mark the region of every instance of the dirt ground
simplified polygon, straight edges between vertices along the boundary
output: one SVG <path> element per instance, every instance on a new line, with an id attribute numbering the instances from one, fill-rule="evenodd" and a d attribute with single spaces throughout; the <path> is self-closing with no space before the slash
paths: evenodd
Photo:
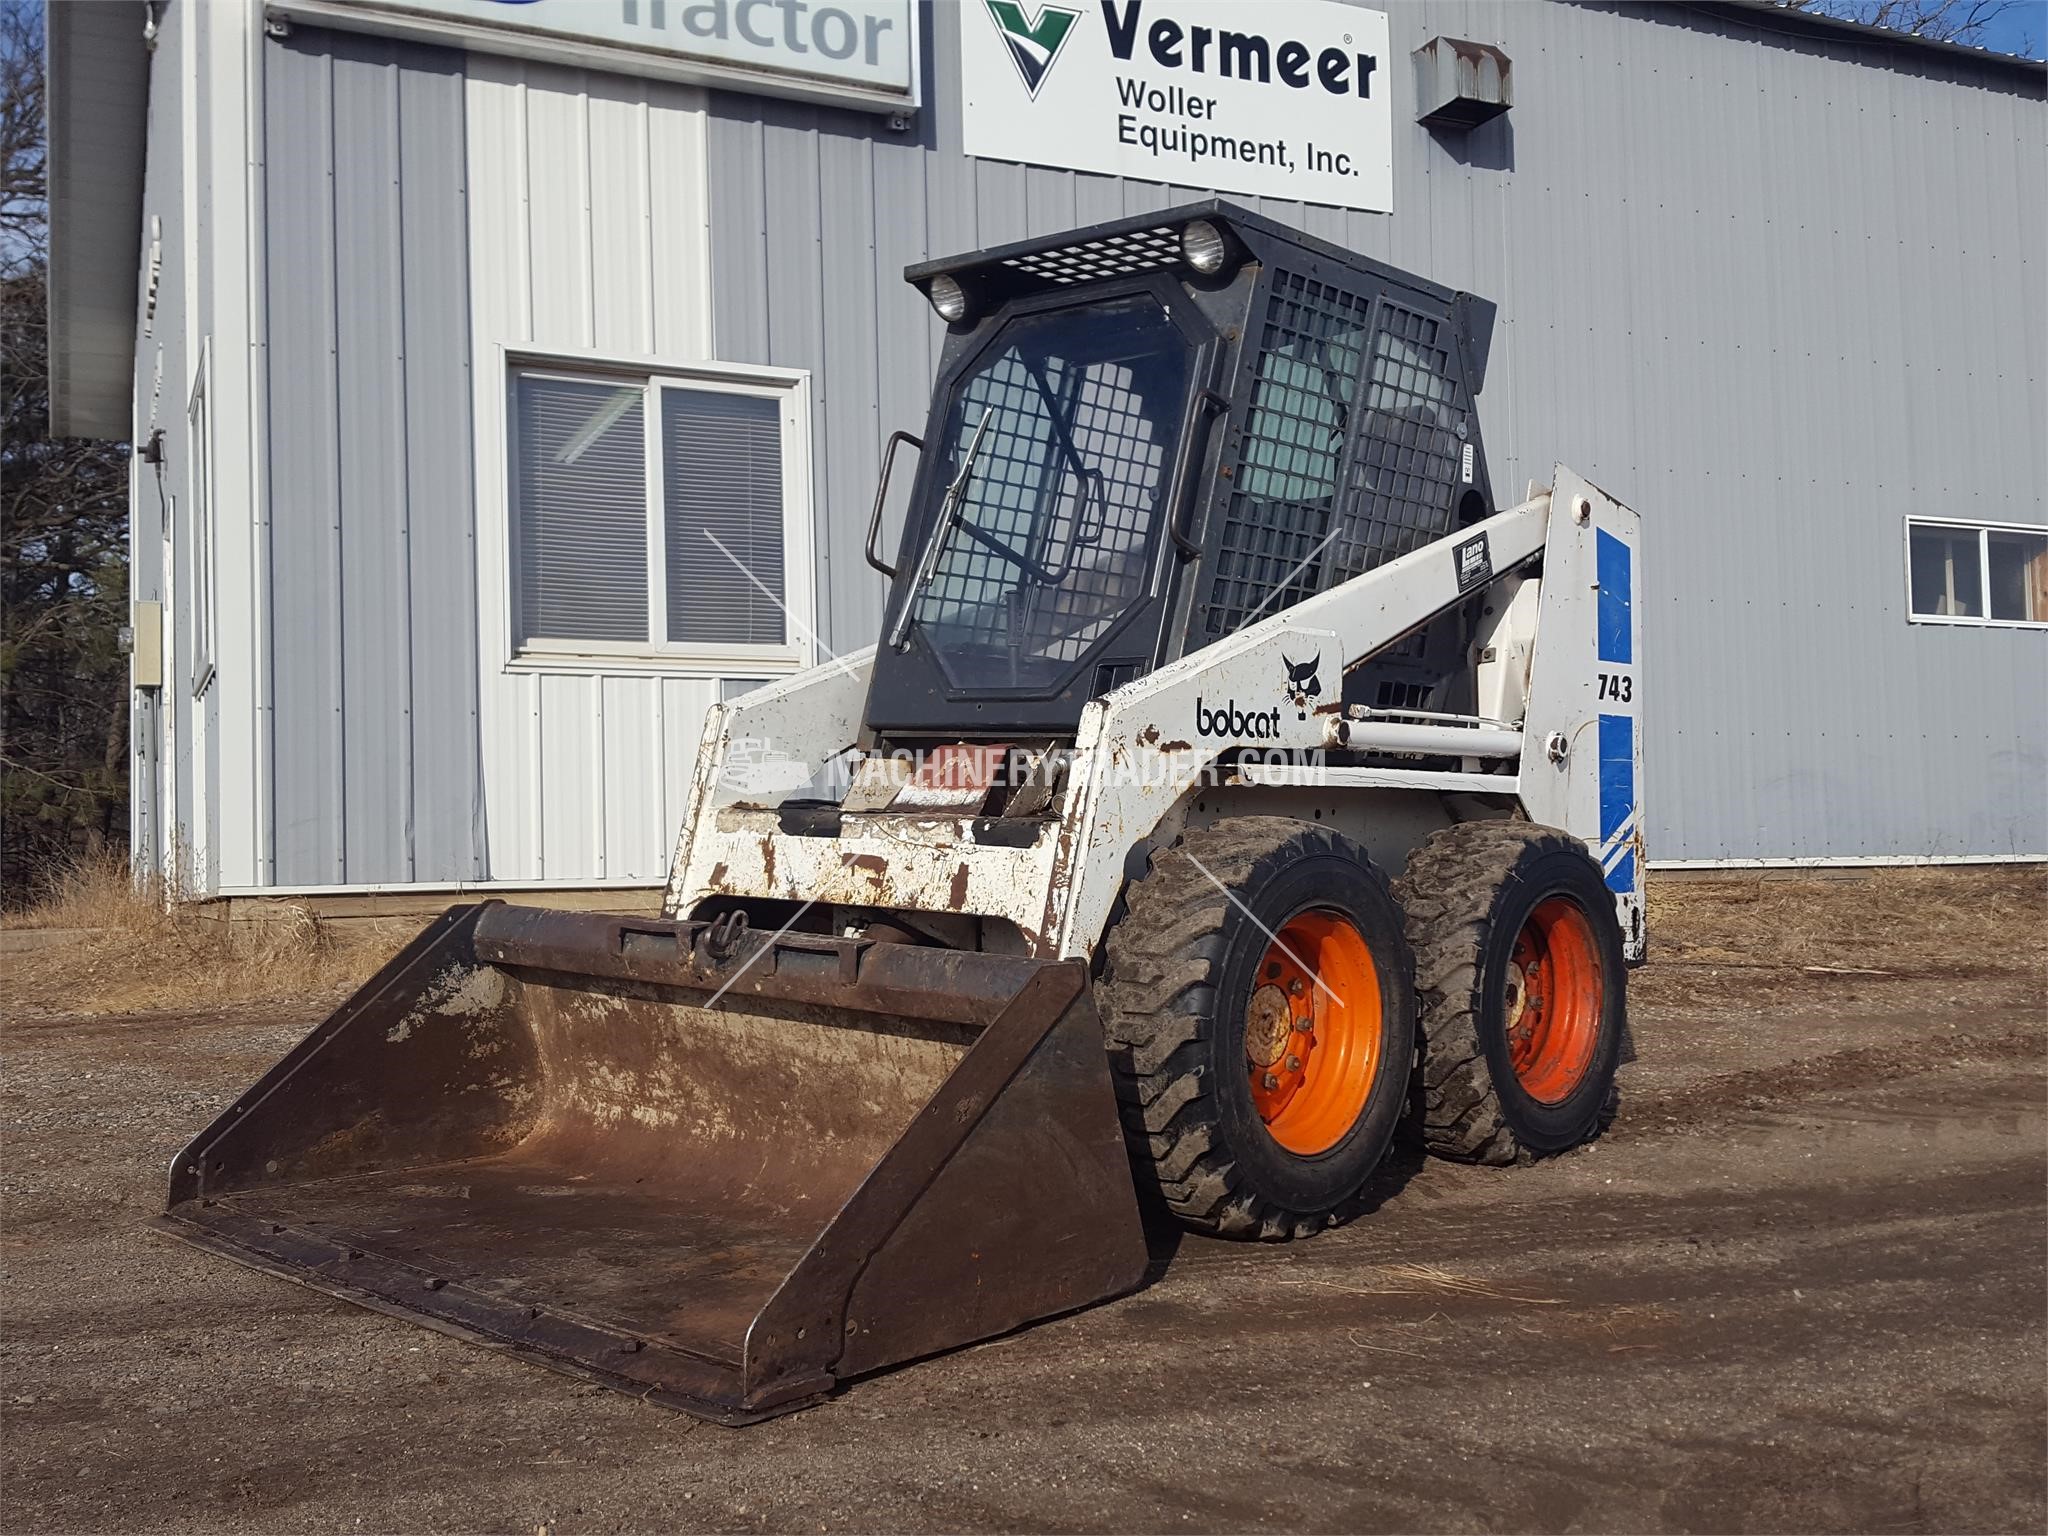
<path id="1" fill-rule="evenodd" d="M 708 1427 L 239 1268 L 147 1234 L 173 1151 L 305 1030 L 317 1004 L 83 1018 L 15 1005 L 1 1030 L 0 1520 L 9 1531 L 649 1530 L 1654 1530 L 2031 1531 L 2048 1527 L 2048 923 L 2041 875 L 1662 886 L 1652 907 L 1657 957 L 1631 991 L 1638 1060 L 1625 1069 L 1622 1118 L 1595 1146 L 1506 1173 L 1436 1164 L 1390 1170 L 1374 1213 L 1291 1249 L 1161 1240 L 1159 1278 L 1132 1298 L 853 1385 L 824 1406 L 739 1432 Z"/>

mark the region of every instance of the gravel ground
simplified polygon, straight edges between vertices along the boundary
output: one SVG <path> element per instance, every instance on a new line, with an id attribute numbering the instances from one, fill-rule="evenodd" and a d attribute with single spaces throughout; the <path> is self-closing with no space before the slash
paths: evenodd
<path id="1" fill-rule="evenodd" d="M 722 1430 L 525 1366 L 160 1240 L 144 1230 L 177 1146 L 305 1030 L 309 1010 L 6 1019 L 0 1033 L 0 1286 L 0 1508 L 15 1531 L 646 1530 L 1667 1530 L 2042 1531 L 2048 1511 L 2048 1029 L 2038 940 L 2023 952 L 1891 956 L 1884 976 L 1674 960 L 1640 975 L 1622 1119 L 1603 1141 L 1572 1155 L 1506 1173 L 1433 1164 L 1393 1171 L 1374 1213 L 1288 1250 L 1161 1239 L 1162 1275 L 1133 1298 L 856 1384 L 822 1407 L 738 1432 Z"/>

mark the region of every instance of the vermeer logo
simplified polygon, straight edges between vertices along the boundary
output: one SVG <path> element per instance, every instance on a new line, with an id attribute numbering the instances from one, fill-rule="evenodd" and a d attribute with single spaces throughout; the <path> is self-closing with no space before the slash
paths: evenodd
<path id="1" fill-rule="evenodd" d="M 1028 94 L 1035 99 L 1041 85 L 1081 14 L 1079 10 L 1048 4 L 1041 6 L 1036 19 L 1028 22 L 1021 0 L 985 0 L 987 11 L 999 31 Z"/>

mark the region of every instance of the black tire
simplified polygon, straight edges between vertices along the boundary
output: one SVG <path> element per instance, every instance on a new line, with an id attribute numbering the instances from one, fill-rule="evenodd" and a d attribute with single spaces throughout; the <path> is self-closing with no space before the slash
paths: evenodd
<path id="1" fill-rule="evenodd" d="M 1403 1112 L 1414 1056 L 1413 960 L 1387 879 L 1360 847 L 1333 831 L 1285 818 L 1239 818 L 1193 832 L 1154 857 L 1108 935 L 1101 999 L 1120 1105 L 1135 1167 L 1179 1222 L 1201 1232 L 1275 1240 L 1308 1235 L 1337 1219 L 1380 1163 Z M 1303 915 L 1336 915 L 1357 932 L 1377 976 L 1378 1033 L 1348 1038 L 1376 1041 L 1377 1067 L 1350 1128 L 1324 1150 L 1303 1154 L 1280 1145 L 1254 1103 L 1246 1038 L 1253 990 L 1273 988 L 1259 973 L 1273 935 Z M 1324 1023 L 1292 1025 L 1319 1050 Z M 1305 1010 L 1329 1007 L 1310 991 Z"/>
<path id="2" fill-rule="evenodd" d="M 1437 832 L 1415 851 L 1395 892 L 1406 913 L 1407 931 L 1416 959 L 1420 1009 L 1421 1138 L 1429 1152 L 1454 1160 L 1503 1165 L 1569 1149 L 1598 1135 L 1612 1121 L 1618 1101 L 1615 1079 L 1626 1037 L 1626 967 L 1613 898 L 1583 843 L 1563 832 L 1525 823 L 1489 821 L 1460 824 Z M 1583 913 L 1597 960 L 1599 1002 L 1584 1005 L 1597 1024 L 1582 1072 L 1568 1092 L 1538 1098 L 1517 1074 L 1509 1033 L 1509 969 L 1517 939 L 1538 909 L 1557 900 Z M 1533 1062 L 1523 1068 L 1536 1081 Z"/>

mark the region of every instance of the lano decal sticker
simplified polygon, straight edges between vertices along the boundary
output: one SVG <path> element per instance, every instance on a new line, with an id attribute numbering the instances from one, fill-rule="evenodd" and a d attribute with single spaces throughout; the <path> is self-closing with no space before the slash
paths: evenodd
<path id="1" fill-rule="evenodd" d="M 1454 552 L 1458 586 L 1461 593 L 1467 592 L 1491 580 L 1493 573 L 1490 557 L 1490 549 L 1487 534 L 1479 533 L 1457 545 Z"/>
<path id="2" fill-rule="evenodd" d="M 1020 0 L 985 0 L 987 12 L 997 27 L 1029 96 L 1034 98 L 1082 13 L 1078 10 L 1049 4 L 1041 6 L 1035 19 L 1028 19 Z"/>

